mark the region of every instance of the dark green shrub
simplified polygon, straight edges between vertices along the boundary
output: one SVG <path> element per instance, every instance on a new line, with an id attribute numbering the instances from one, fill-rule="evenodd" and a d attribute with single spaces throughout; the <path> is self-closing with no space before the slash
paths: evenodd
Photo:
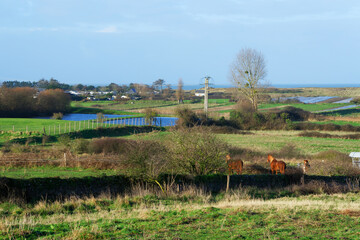
<path id="1" fill-rule="evenodd" d="M 150 125 L 154 125 L 155 116 L 156 118 L 158 115 L 157 111 L 153 110 L 155 109 L 150 108 L 146 108 L 144 112 L 145 116 L 145 120 L 146 124 Z"/>
<path id="2" fill-rule="evenodd" d="M 126 170 L 128 174 L 143 178 L 146 180 L 153 180 L 158 178 L 159 174 L 166 172 L 170 172 L 169 167 L 169 161 L 166 153 L 166 149 L 164 145 L 156 141 L 151 141 L 137 140 L 135 141 L 127 141 L 125 145 L 126 145 L 126 153 L 123 155 L 124 159 L 124 163 L 127 167 Z"/>
<path id="3" fill-rule="evenodd" d="M 61 145 L 65 147 L 69 147 L 71 143 L 71 139 L 69 135 L 67 134 L 63 134 L 65 135 L 62 135 L 58 137 L 58 141 Z"/>
<path id="4" fill-rule="evenodd" d="M 86 153 L 90 152 L 89 151 L 89 140 L 88 140 L 81 138 L 79 139 L 75 139 L 71 144 L 71 148 L 72 152 L 79 154 Z"/>
<path id="5" fill-rule="evenodd" d="M 197 125 L 200 123 L 200 119 L 199 118 L 195 113 L 195 112 L 190 109 L 186 107 L 182 108 L 177 108 L 176 110 L 176 114 L 178 118 L 177 125 L 179 126 L 188 127 L 192 127 Z"/>
<path id="6" fill-rule="evenodd" d="M 169 150 L 169 156 L 171 159 L 173 166 L 178 169 L 179 172 L 194 175 L 203 175 L 211 173 L 224 167 L 225 163 L 225 156 L 228 152 L 228 146 L 223 141 L 219 139 L 213 134 L 200 127 L 189 129 L 181 129 L 173 132 L 167 146 Z"/>
<path id="7" fill-rule="evenodd" d="M 132 142 L 135 140 L 129 140 L 121 138 L 113 138 L 107 137 L 105 138 L 101 138 L 92 140 L 90 144 L 89 149 L 90 152 L 99 154 L 100 153 L 107 155 L 105 154 L 124 154 L 127 150 L 127 144 Z"/>

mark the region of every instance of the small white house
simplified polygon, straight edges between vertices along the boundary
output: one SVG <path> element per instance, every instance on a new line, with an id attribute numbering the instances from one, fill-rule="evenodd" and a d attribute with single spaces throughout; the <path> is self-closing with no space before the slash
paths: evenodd
<path id="1" fill-rule="evenodd" d="M 196 90 L 195 92 L 195 96 L 200 96 L 201 97 L 205 96 L 205 90 Z"/>
<path id="2" fill-rule="evenodd" d="M 360 152 L 352 152 L 348 155 L 352 158 L 352 164 L 355 168 L 356 167 L 360 168 Z"/>

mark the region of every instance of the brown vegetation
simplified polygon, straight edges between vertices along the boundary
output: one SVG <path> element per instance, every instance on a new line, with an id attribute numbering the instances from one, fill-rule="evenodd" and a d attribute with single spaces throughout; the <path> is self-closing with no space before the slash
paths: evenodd
<path id="1" fill-rule="evenodd" d="M 54 113 L 62 112 L 63 113 L 67 112 L 70 108 L 70 104 L 71 100 L 69 96 L 65 94 L 63 90 L 58 89 L 52 90 L 46 90 L 40 93 L 36 96 L 37 91 L 33 88 L 27 87 L 10 88 L 2 87 L 0 89 L 0 117 L 30 117 L 35 116 L 40 114 L 51 115 Z"/>

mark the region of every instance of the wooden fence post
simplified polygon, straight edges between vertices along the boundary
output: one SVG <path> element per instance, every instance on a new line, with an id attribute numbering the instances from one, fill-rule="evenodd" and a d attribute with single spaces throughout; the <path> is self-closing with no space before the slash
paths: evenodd
<path id="1" fill-rule="evenodd" d="M 228 192 L 229 188 L 230 178 L 230 174 L 228 174 L 227 177 L 227 181 L 226 190 L 226 194 Z"/>

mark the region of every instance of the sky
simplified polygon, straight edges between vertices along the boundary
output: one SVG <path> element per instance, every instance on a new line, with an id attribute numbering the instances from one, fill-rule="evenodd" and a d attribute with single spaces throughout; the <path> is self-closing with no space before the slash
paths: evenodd
<path id="1" fill-rule="evenodd" d="M 211 76 L 213 85 L 230 85 L 229 76 L 229 69 L 237 54 L 242 48 L 252 48 L 262 53 L 266 59 L 267 75 L 266 80 L 273 85 L 290 84 L 360 84 L 360 0 L 354 0 L 175 0 L 11 0 L 0 0 L 0 81 L 37 81 L 43 78 L 47 79 L 54 78 L 64 83 L 73 84 L 99 85 L 139 83 L 150 84 L 159 79 L 164 79 L 166 84 L 177 85 L 178 79 L 182 79 L 185 85 L 194 85 L 202 83 L 205 76 Z"/>

